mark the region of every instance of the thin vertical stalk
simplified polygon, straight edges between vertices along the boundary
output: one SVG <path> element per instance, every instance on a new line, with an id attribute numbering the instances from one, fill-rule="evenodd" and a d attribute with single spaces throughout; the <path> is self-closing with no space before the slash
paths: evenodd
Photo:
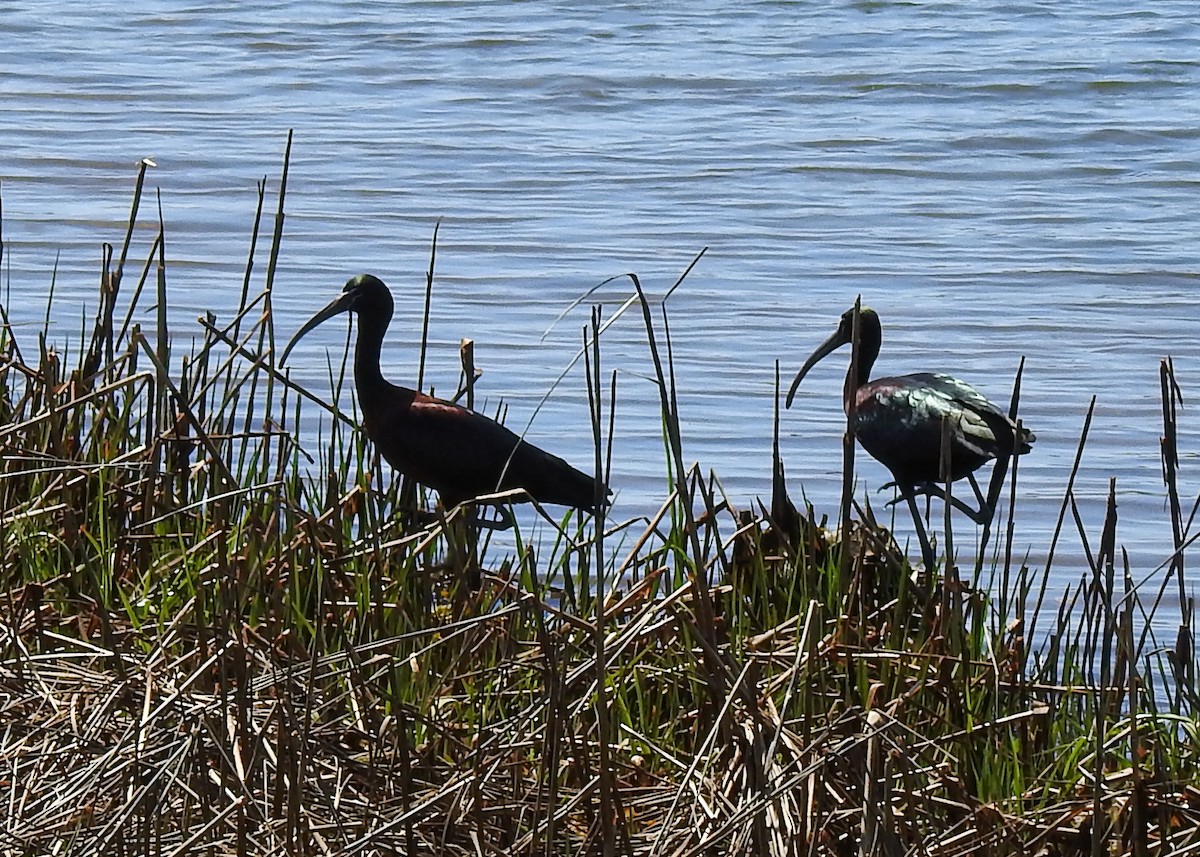
<path id="1" fill-rule="evenodd" d="M 1185 603 L 1188 593 L 1185 580 L 1184 547 L 1186 536 L 1183 525 L 1177 478 L 1179 461 L 1177 437 L 1177 405 L 1183 404 L 1182 394 L 1175 377 L 1173 362 L 1170 357 L 1160 361 L 1160 386 L 1163 421 L 1163 434 L 1160 441 L 1164 483 L 1167 490 L 1167 501 L 1171 519 L 1174 551 L 1171 558 L 1168 576 L 1175 576 L 1181 605 Z"/>
<path id="2" fill-rule="evenodd" d="M 1100 684 L 1104 690 L 1104 699 L 1107 704 L 1108 689 L 1113 680 L 1113 647 L 1116 635 L 1116 619 L 1114 611 L 1116 534 L 1117 522 L 1116 481 L 1114 476 L 1110 479 L 1105 518 L 1101 534 L 1100 545 L 1097 555 L 1097 567 L 1093 590 L 1097 599 L 1097 630 L 1102 629 Z"/>
<path id="3" fill-rule="evenodd" d="M 255 216 L 254 216 L 246 263 L 235 323 L 231 336 L 235 340 L 240 339 L 241 324 L 247 308 L 250 284 L 252 276 L 263 212 L 267 182 L 265 175 L 262 180 L 257 183 L 257 196 Z"/>
<path id="4" fill-rule="evenodd" d="M 667 437 L 673 472 L 672 485 L 679 493 L 687 532 L 693 548 L 692 557 L 700 557 L 700 548 L 692 510 L 691 493 L 687 488 L 686 469 L 683 462 L 681 438 L 678 413 L 675 409 L 659 353 L 650 306 L 639 280 L 635 274 L 629 274 L 641 303 L 648 344 L 655 370 L 663 421 Z M 701 604 L 706 603 L 709 597 L 708 588 L 700 578 L 703 568 L 696 568 L 697 590 Z M 711 605 L 708 605 L 707 614 L 711 619 Z M 712 629 L 709 624 L 705 630 Z"/>
<path id="5" fill-rule="evenodd" d="M 461 391 L 465 392 L 466 404 L 467 409 L 474 410 L 475 363 L 474 358 L 474 341 L 464 337 L 460 342 L 459 353 L 463 376 Z"/>
<path id="6" fill-rule="evenodd" d="M 950 589 L 957 592 L 957 576 L 953 545 L 952 524 L 952 455 L 954 432 L 954 426 L 948 418 L 943 418 L 941 425 L 941 435 L 939 473 L 943 481 L 943 548 L 944 554 L 943 575 L 947 585 L 943 587 L 943 592 L 949 594 Z M 952 622 L 950 627 L 958 627 L 957 622 Z"/>
<path id="7" fill-rule="evenodd" d="M 279 193 L 270 253 L 265 283 L 265 292 L 270 293 L 273 287 L 281 245 L 285 219 L 284 200 L 285 202 L 290 159 L 290 155 L 293 139 L 293 129 L 289 129 L 282 167 Z"/>
<path id="8" fill-rule="evenodd" d="M 293 130 L 289 129 L 283 160 L 271 245 L 262 297 L 263 303 L 262 314 L 258 323 L 258 351 L 263 354 L 268 348 L 274 352 L 273 288 L 281 247 L 286 216 L 285 205 L 293 135 Z M 255 409 L 259 399 L 259 372 L 254 372 L 250 379 L 250 388 L 247 395 L 243 423 L 246 429 L 255 423 Z M 266 409 L 274 399 L 275 374 L 267 372 L 262 400 Z M 244 438 L 238 453 L 237 471 L 241 472 L 248 452 L 249 438 Z"/>
<path id="9" fill-rule="evenodd" d="M 426 287 L 422 319 L 422 330 L 420 342 L 419 359 L 416 387 L 418 391 L 424 391 L 424 377 L 428 344 L 428 338 L 431 310 L 431 304 L 438 236 L 441 221 L 440 217 L 435 223 L 430 249 L 429 263 L 426 274 Z"/>
<path id="10" fill-rule="evenodd" d="M 1029 626 L 1027 652 L 1036 648 L 1036 637 L 1035 633 L 1050 578 L 1055 551 L 1072 497 L 1074 484 L 1080 468 L 1082 457 L 1096 405 L 1096 396 L 1093 395 L 1089 403 L 1072 467 L 1068 480 L 1043 571 L 1037 597 Z M 1024 617 L 1027 613 L 1023 591 L 1017 614 Z"/>
<path id="11" fill-rule="evenodd" d="M 106 244 L 108 259 L 103 267 L 100 300 L 101 304 L 94 333 L 85 367 L 85 374 L 90 375 L 98 369 L 102 358 L 107 365 L 114 361 L 113 325 L 116 302 L 139 210 L 147 168 L 157 166 L 151 159 L 143 158 L 140 162 L 126 231 L 115 270 L 110 269 L 112 247 Z"/>
<path id="12" fill-rule="evenodd" d="M 844 393 L 844 408 L 846 415 L 846 428 L 843 438 L 843 467 L 841 493 L 839 509 L 839 525 L 841 529 L 841 549 L 839 559 L 839 574 L 842 581 L 848 581 L 850 570 L 850 515 L 853 497 L 855 441 L 854 426 L 857 413 L 857 386 L 861 339 L 861 295 L 857 295 L 853 308 L 852 315 L 851 358 Z"/>
<path id="13" fill-rule="evenodd" d="M 1121 654 L 1127 669 L 1127 707 L 1129 724 L 1129 754 L 1132 785 L 1131 818 L 1134 857 L 1145 857 L 1148 853 L 1148 825 L 1144 777 L 1141 760 L 1144 756 L 1139 719 L 1140 709 L 1140 683 L 1137 659 L 1138 651 L 1134 647 L 1133 612 L 1133 600 L 1136 596 L 1127 552 L 1122 548 L 1123 582 L 1124 594 L 1119 622 Z"/>
<path id="14" fill-rule="evenodd" d="M 1009 420 L 1018 425 L 1013 433 L 1012 454 L 998 456 L 993 467 L 986 497 L 987 518 L 983 525 L 976 565 L 976 576 L 978 579 L 991 533 L 991 528 L 1000 495 L 1002 491 L 1010 462 L 1014 465 L 1019 457 L 1019 447 L 1021 443 L 1022 429 L 1017 418 L 1025 359 L 1022 355 L 1015 375 L 1008 414 Z M 1010 501 L 1007 512 L 1008 525 L 1010 530 L 1013 522 L 1013 507 Z"/>
<path id="15" fill-rule="evenodd" d="M 600 832 L 603 854 L 608 857 L 615 853 L 614 825 L 616 818 L 611 757 L 612 726 L 609 705 L 608 669 L 606 646 L 606 606 L 607 602 L 604 541 L 604 488 L 599 476 L 603 471 L 603 411 L 599 340 L 601 309 L 595 306 L 592 311 L 589 337 L 585 331 L 585 362 L 589 402 L 589 412 L 593 436 L 596 511 L 594 548 L 596 560 L 595 595 L 595 614 L 593 640 L 595 651 L 595 713 L 597 726 L 600 808 Z"/>

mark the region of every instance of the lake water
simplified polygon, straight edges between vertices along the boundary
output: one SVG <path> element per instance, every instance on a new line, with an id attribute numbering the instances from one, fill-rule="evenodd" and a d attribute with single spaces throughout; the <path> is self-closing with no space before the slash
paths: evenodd
<path id="1" fill-rule="evenodd" d="M 1099 402 L 1076 493 L 1094 545 L 1110 475 L 1118 479 L 1122 541 L 1138 576 L 1152 572 L 1170 552 L 1159 460 L 1158 361 L 1173 355 L 1188 404 L 1200 389 L 1200 219 L 1200 33 L 1191 4 L 1090 2 L 988 4 L 887 2 L 787 3 L 380 3 L 124 4 L 11 3 L 0 4 L 0 171 L 11 316 L 36 329 L 56 259 L 60 335 L 73 342 L 83 304 L 94 307 L 100 242 L 121 239 L 138 160 L 151 156 L 167 225 L 168 279 L 177 332 L 207 309 L 227 317 L 238 296 L 259 178 L 276 183 L 288 128 L 296 129 L 276 303 L 285 336 L 359 270 L 380 274 L 398 299 L 384 370 L 395 380 L 413 383 L 428 244 L 441 218 L 429 379 L 443 393 L 456 382 L 458 339 L 475 338 L 483 395 L 506 401 L 518 429 L 576 350 L 586 304 L 541 337 L 571 300 L 609 276 L 635 271 L 652 294 L 661 296 L 702 247 L 709 252 L 669 302 L 687 459 L 716 471 L 737 503 L 768 495 L 774 360 L 781 360 L 786 382 L 858 293 L 881 313 L 886 338 L 878 372 L 950 371 L 1005 402 L 1019 358 L 1027 357 L 1022 414 L 1040 440 L 1023 462 L 1017 547 L 1044 558 L 1090 396 Z M 651 511 L 665 494 L 661 430 L 640 317 L 631 312 L 605 335 L 605 368 L 620 370 L 614 484 L 619 518 Z M 835 517 L 839 478 L 843 355 L 814 370 L 782 425 L 791 490 Z M 537 416 L 528 436 L 583 466 L 591 463 L 582 371 L 576 368 Z M 341 347 L 346 328 L 332 323 L 306 338 L 293 371 L 319 389 L 326 349 Z M 1183 490 L 1200 489 L 1200 415 L 1183 409 Z M 1068 525 L 1058 565 L 1064 583 L 1082 571 L 1078 539 Z M 883 484 L 887 472 L 860 454 L 862 490 Z M 620 280 L 597 292 L 609 312 L 630 293 Z M 155 230 L 148 204 L 138 237 L 146 248 Z"/>

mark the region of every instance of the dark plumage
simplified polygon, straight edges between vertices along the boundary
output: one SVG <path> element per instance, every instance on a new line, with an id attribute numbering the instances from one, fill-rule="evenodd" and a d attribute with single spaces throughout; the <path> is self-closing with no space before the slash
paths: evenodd
<path id="1" fill-rule="evenodd" d="M 518 488 L 540 503 L 560 505 L 596 512 L 596 486 L 593 478 L 553 455 L 525 441 L 499 423 L 469 409 L 384 380 L 380 367 L 381 344 L 393 313 L 393 301 L 387 286 L 375 276 L 363 274 L 349 279 L 340 295 L 303 325 L 287 345 L 280 362 L 285 361 L 295 343 L 320 323 L 345 311 L 359 316 L 354 364 L 355 384 L 365 432 L 385 459 L 398 471 L 438 492 L 446 509 L 477 496 Z"/>
<path id="2" fill-rule="evenodd" d="M 843 397 L 849 411 L 850 396 L 854 395 L 855 413 L 852 430 L 864 449 L 891 471 L 896 483 L 912 508 L 928 563 L 930 550 L 912 497 L 917 486 L 937 494 L 936 483 L 946 481 L 940 469 L 944 422 L 950 424 L 950 481 L 969 477 L 988 460 L 1029 452 L 1036 437 L 1032 432 L 1018 426 L 969 384 L 942 373 L 923 373 L 870 380 L 870 373 L 881 349 L 882 333 L 878 315 L 869 307 L 861 307 L 859 356 L 857 377 L 848 373 Z M 801 368 L 789 390 L 786 402 L 789 409 L 801 380 L 817 362 L 837 348 L 852 342 L 853 308 L 844 313 L 834 334 L 817 348 Z M 990 518 L 991 509 L 981 508 L 978 512 L 959 506 L 979 522 Z M 971 477 L 978 497 L 983 498 Z"/>

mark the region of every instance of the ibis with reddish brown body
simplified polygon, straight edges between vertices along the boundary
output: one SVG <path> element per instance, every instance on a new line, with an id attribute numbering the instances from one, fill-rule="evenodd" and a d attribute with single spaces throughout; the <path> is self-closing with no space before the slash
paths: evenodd
<path id="1" fill-rule="evenodd" d="M 343 311 L 357 315 L 358 327 L 354 360 L 355 386 L 366 435 L 395 470 L 438 492 L 446 510 L 478 496 L 519 488 L 535 501 L 595 512 L 599 502 L 607 503 L 608 490 L 559 457 L 538 448 L 499 423 L 472 410 L 387 381 L 380 370 L 381 345 L 393 314 L 393 299 L 386 285 L 375 276 L 364 274 L 349 279 L 340 295 L 303 325 L 287 345 L 280 361 L 281 365 L 297 342 L 316 326 Z"/>

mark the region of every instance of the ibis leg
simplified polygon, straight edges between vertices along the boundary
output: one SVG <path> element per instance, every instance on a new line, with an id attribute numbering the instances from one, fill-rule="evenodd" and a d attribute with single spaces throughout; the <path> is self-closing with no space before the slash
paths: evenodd
<path id="1" fill-rule="evenodd" d="M 932 572 L 935 561 L 935 556 L 925 528 L 923 517 L 920 512 L 917 505 L 913 486 L 899 486 L 909 507 L 921 546 L 923 558 L 927 572 Z"/>
<path id="2" fill-rule="evenodd" d="M 465 551 L 462 564 L 463 576 L 471 593 L 478 593 L 481 587 L 481 570 L 478 557 L 478 544 L 480 531 L 478 507 L 472 504 L 467 515 L 462 518 L 464 537 L 463 543 Z"/>
<path id="3" fill-rule="evenodd" d="M 994 514 L 994 506 L 988 499 L 984 497 L 973 475 L 968 475 L 968 479 L 973 488 L 980 506 L 978 509 L 973 508 L 958 498 L 951 495 L 949 499 L 951 506 L 965 515 L 978 525 L 987 526 L 990 522 Z M 925 483 L 913 488 L 914 496 L 921 495 L 947 501 L 945 491 L 941 486 L 930 483 Z M 902 487 L 895 483 L 889 483 L 883 487 L 894 487 L 903 491 Z M 893 500 L 888 505 L 898 501 Z"/>
<path id="4" fill-rule="evenodd" d="M 496 531 L 504 531 L 510 529 L 514 526 L 514 519 L 510 509 L 504 506 L 498 505 L 490 507 L 496 511 L 496 518 L 492 519 L 479 515 L 475 522 L 478 528 Z"/>
<path id="5" fill-rule="evenodd" d="M 439 507 L 438 512 L 441 519 L 446 546 L 446 564 L 451 573 L 461 582 L 465 582 L 467 592 L 477 593 L 481 586 L 481 574 L 478 559 L 478 541 L 480 528 L 478 524 L 478 512 L 473 503 L 455 505 L 452 514 L 447 515 L 444 507 Z M 457 599 L 461 599 L 465 591 L 461 587 L 456 587 Z"/>

